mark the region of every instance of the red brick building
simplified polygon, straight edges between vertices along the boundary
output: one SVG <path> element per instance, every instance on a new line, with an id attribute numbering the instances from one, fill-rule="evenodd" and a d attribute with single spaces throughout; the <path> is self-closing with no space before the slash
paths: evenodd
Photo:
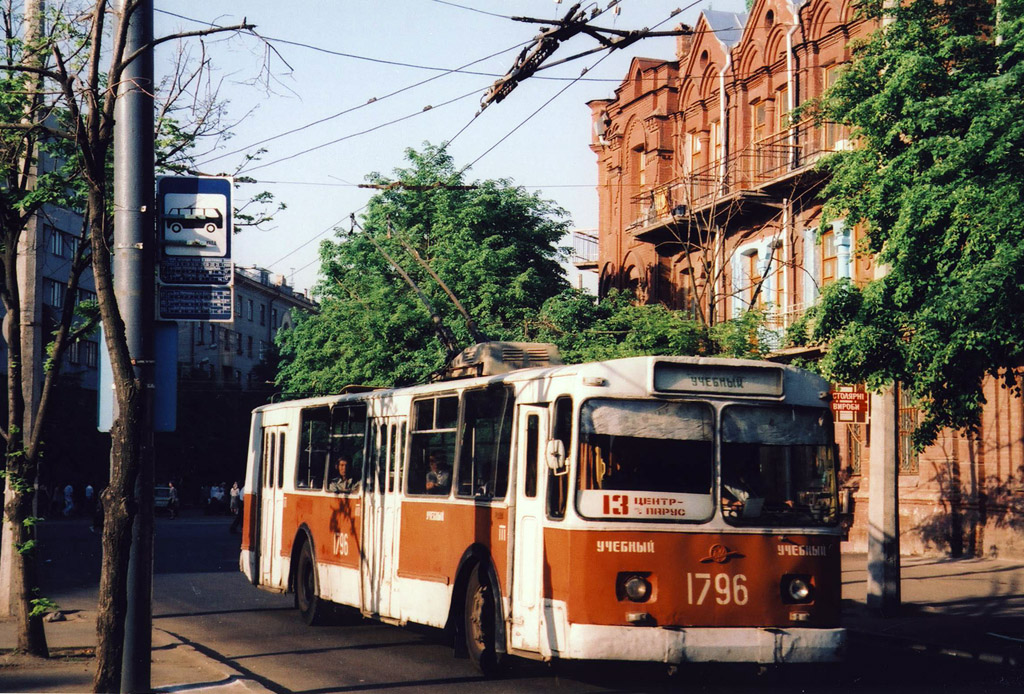
<path id="1" fill-rule="evenodd" d="M 598 268 L 601 295 L 614 288 L 632 288 L 641 300 L 688 311 L 710 324 L 733 318 L 754 307 L 765 310 L 771 330 L 764 338 L 781 348 L 784 329 L 816 301 L 822 287 L 844 276 L 865 284 L 875 273 L 871 258 L 857 252 L 860 229 L 851 219 L 820 228 L 823 174 L 814 167 L 823 155 L 852 146 L 843 128 L 790 117 L 800 105 L 820 95 L 850 59 L 849 42 L 876 29 L 854 16 L 850 0 L 757 0 L 748 14 L 704 11 L 689 35 L 680 37 L 672 60 L 636 58 L 613 99 L 591 100 L 600 210 Z M 993 383 L 985 390 L 989 402 L 979 434 L 970 438 L 950 431 L 920 455 L 907 444 L 918 414 L 907 402 L 899 407 L 901 543 L 905 552 L 955 551 L 1024 556 L 1024 480 L 1024 403 Z M 866 508 L 870 423 L 838 423 L 836 432 L 855 518 L 850 537 L 854 549 L 866 547 Z"/>

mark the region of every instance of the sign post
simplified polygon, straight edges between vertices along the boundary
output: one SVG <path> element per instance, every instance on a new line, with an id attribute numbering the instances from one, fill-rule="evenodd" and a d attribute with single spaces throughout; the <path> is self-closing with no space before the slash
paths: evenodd
<path id="1" fill-rule="evenodd" d="M 182 321 L 230 322 L 232 318 L 233 294 L 233 265 L 231 259 L 232 211 L 231 201 L 232 179 L 228 177 L 163 177 L 158 182 L 158 233 L 161 249 L 158 272 L 157 311 L 159 321 Z"/>

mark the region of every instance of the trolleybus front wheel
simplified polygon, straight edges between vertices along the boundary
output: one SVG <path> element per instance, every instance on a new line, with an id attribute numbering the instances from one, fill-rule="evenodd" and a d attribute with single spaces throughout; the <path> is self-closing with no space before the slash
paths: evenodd
<path id="1" fill-rule="evenodd" d="M 295 587 L 295 601 L 301 617 L 307 625 L 316 626 L 326 623 L 329 605 L 317 595 L 317 587 L 316 566 L 312 554 L 309 543 L 304 541 L 298 560 Z"/>
<path id="2" fill-rule="evenodd" d="M 487 677 L 494 677 L 500 675 L 502 668 L 501 659 L 495 648 L 494 595 L 490 584 L 486 577 L 481 577 L 482 567 L 477 566 L 472 570 L 467 583 L 463 616 L 463 630 L 467 652 L 470 658 Z"/>

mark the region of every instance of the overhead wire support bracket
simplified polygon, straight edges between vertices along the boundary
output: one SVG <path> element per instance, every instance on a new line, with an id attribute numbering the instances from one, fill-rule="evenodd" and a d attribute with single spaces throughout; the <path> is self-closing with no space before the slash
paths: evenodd
<path id="1" fill-rule="evenodd" d="M 659 36 L 675 36 L 693 34 L 692 28 L 682 24 L 678 29 L 667 31 L 652 31 L 647 28 L 639 30 L 623 30 L 594 27 L 588 23 L 618 3 L 613 1 L 605 10 L 595 10 L 588 18 L 586 10 L 579 10 L 582 3 L 576 2 L 562 19 L 554 22 L 554 26 L 544 27 L 534 40 L 533 44 L 524 48 L 509 71 L 495 82 L 481 100 L 481 112 L 491 104 L 501 102 L 521 82 L 541 70 L 603 50 L 612 50 L 626 47 L 643 38 Z M 564 59 L 543 66 L 544 61 L 554 53 L 560 44 L 581 33 L 591 36 L 601 43 L 600 47 L 579 53 Z M 517 16 L 510 18 L 516 21 L 546 24 L 552 24 L 551 20 Z M 675 16 L 679 11 L 675 11 L 669 16 Z"/>

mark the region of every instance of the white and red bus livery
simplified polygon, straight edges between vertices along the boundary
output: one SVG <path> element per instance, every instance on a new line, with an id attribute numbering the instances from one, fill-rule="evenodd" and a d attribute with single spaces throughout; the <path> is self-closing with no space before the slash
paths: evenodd
<path id="1" fill-rule="evenodd" d="M 639 357 L 600 362 L 507 370 L 509 366 L 470 363 L 462 372 L 506 372 L 403 388 L 343 394 L 267 405 L 253 412 L 240 569 L 260 589 L 295 592 L 297 606 L 307 623 L 319 622 L 336 602 L 388 623 L 416 622 L 453 631 L 457 651 L 466 650 L 486 671 L 508 654 L 545 659 L 609 659 L 677 663 L 691 661 L 774 663 L 837 660 L 845 647 L 845 630 L 840 627 L 840 563 L 834 444 L 826 381 L 799 369 L 765 362 L 681 357 Z M 524 345 L 491 342 L 508 352 Z"/>

